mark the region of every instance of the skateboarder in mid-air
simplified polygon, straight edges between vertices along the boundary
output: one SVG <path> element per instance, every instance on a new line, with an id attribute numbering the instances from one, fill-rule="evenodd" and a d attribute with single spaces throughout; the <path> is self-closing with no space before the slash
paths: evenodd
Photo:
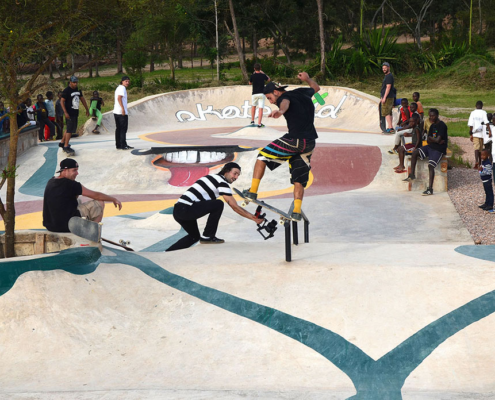
<path id="1" fill-rule="evenodd" d="M 271 104 L 276 104 L 280 109 L 270 113 L 267 117 L 278 118 L 283 115 L 287 122 L 289 132 L 282 137 L 273 141 L 260 151 L 254 169 L 251 188 L 242 192 L 247 198 L 256 199 L 261 179 L 263 178 L 266 166 L 272 171 L 286 161 L 288 161 L 291 175 L 291 182 L 294 186 L 294 208 L 291 217 L 295 220 L 301 221 L 301 210 L 304 191 L 308 181 L 311 167 L 310 162 L 311 156 L 315 147 L 315 141 L 318 136 L 314 124 L 315 108 L 311 97 L 320 90 L 319 85 L 308 76 L 307 72 L 302 72 L 297 75 L 300 80 L 309 84 L 310 88 L 300 88 L 285 92 L 286 86 L 278 86 L 271 82 L 266 85 L 264 93 Z"/>
<path id="2" fill-rule="evenodd" d="M 173 215 L 174 218 L 188 234 L 165 251 L 173 251 L 187 248 L 199 241 L 203 244 L 220 244 L 226 241 L 215 236 L 224 207 L 224 203 L 218 197 L 223 196 L 224 201 L 238 214 L 259 224 L 263 223 L 263 219 L 258 218 L 248 212 L 239 206 L 233 197 L 229 184 L 233 183 L 239 176 L 241 172 L 241 168 L 237 163 L 229 162 L 222 169 L 218 174 L 213 174 L 207 175 L 199 179 L 182 195 L 174 206 Z M 200 235 L 197 220 L 208 214 L 208 219 L 202 236 Z"/>
<path id="3" fill-rule="evenodd" d="M 45 189 L 43 203 L 43 224 L 49 231 L 56 232 L 69 232 L 68 222 L 73 216 L 84 217 L 95 222 L 101 222 L 103 216 L 104 202 L 112 202 L 120 210 L 122 206 L 121 202 L 115 198 L 102 193 L 90 190 L 85 187 L 75 180 L 78 174 L 78 163 L 69 157 L 60 162 L 59 176 L 51 178 L 48 182 Z M 77 199 L 82 195 L 94 200 L 82 203 Z"/>

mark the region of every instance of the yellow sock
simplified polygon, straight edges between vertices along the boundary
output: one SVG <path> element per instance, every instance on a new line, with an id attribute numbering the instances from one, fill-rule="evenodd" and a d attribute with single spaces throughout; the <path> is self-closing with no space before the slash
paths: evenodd
<path id="1" fill-rule="evenodd" d="M 297 199 L 295 200 L 294 201 L 294 205 L 293 212 L 297 213 L 301 213 L 302 201 L 302 200 Z"/>
<path id="2" fill-rule="evenodd" d="M 260 183 L 260 179 L 254 179 L 253 177 L 252 181 L 252 185 L 249 191 L 253 193 L 257 193 L 259 188 Z"/>

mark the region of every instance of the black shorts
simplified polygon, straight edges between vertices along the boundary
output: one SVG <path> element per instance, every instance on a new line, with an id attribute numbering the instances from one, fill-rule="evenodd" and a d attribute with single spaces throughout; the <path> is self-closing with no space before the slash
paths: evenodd
<path id="1" fill-rule="evenodd" d="M 76 133 L 78 124 L 78 116 L 70 116 L 70 119 L 66 119 L 66 132 L 71 134 Z"/>
<path id="2" fill-rule="evenodd" d="M 421 160 L 425 159 L 428 156 L 429 160 L 428 164 L 432 166 L 434 168 L 439 164 L 444 154 L 438 151 L 433 149 L 429 146 L 428 145 L 418 149 Z"/>
<path id="3" fill-rule="evenodd" d="M 315 140 L 301 139 L 294 139 L 286 135 L 273 141 L 259 152 L 258 159 L 266 163 L 270 170 L 274 170 L 288 160 L 291 176 L 290 183 L 299 183 L 306 187 L 309 179 L 309 172 L 311 169 L 310 160 L 315 147 Z"/>

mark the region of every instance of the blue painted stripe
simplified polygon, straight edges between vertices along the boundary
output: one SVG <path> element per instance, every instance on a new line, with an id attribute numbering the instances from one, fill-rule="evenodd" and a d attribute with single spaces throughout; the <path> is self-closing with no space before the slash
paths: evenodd
<path id="1" fill-rule="evenodd" d="M 44 155 L 45 161 L 43 165 L 19 188 L 19 192 L 23 194 L 41 197 L 43 197 L 45 188 L 47 183 L 49 179 L 53 177 L 57 169 L 57 154 L 59 147 L 48 147 Z"/>

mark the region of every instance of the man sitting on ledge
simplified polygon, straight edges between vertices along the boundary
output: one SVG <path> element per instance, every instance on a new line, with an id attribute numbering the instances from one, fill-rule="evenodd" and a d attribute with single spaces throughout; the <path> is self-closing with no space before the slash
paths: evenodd
<path id="1" fill-rule="evenodd" d="M 429 159 L 428 165 L 429 169 L 429 185 L 422 195 L 433 195 L 433 184 L 435 173 L 435 168 L 440 162 L 442 158 L 447 152 L 448 138 L 447 125 L 438 119 L 439 113 L 437 109 L 433 108 L 429 110 L 429 118 L 432 123 L 429 129 L 427 140 L 428 145 L 415 150 L 412 154 L 411 161 L 411 173 L 404 181 L 410 182 L 415 179 L 415 170 L 418 157 L 422 160 L 428 157 Z"/>
<path id="2" fill-rule="evenodd" d="M 60 162 L 59 177 L 52 177 L 47 183 L 44 194 L 43 209 L 43 224 L 49 231 L 56 232 L 69 232 L 68 224 L 70 219 L 75 216 L 80 217 L 84 217 L 95 222 L 101 222 L 103 217 L 104 201 L 112 202 L 120 210 L 122 206 L 121 202 L 115 198 L 102 193 L 93 191 L 86 188 L 80 183 L 75 181 L 78 174 L 78 164 L 74 159 L 66 158 Z M 83 203 L 77 198 L 82 195 L 94 200 Z"/>

